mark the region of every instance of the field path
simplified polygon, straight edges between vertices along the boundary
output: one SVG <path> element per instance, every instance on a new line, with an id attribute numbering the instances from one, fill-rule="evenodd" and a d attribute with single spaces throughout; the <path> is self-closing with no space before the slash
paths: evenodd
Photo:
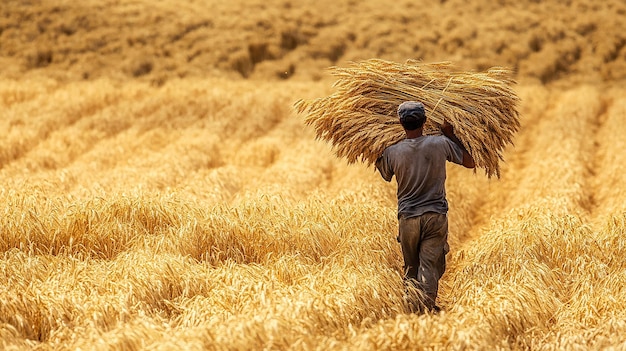
<path id="1" fill-rule="evenodd" d="M 626 125 L 624 121 L 626 114 L 626 99 L 620 90 L 609 90 L 603 93 L 603 109 L 597 117 L 594 136 L 594 156 L 588 166 L 588 187 L 590 204 L 589 215 L 596 228 L 605 224 L 607 217 L 618 214 L 626 209 L 623 199 L 626 192 L 624 184 L 624 173 L 626 169 L 626 156 L 624 152 L 626 148 L 626 142 L 623 137 L 626 132 Z"/>
<path id="2" fill-rule="evenodd" d="M 473 177 L 465 170 L 453 166 L 450 170 L 448 190 L 451 204 L 450 217 L 451 271 L 468 264 L 464 251 L 473 250 L 485 240 L 484 235 L 502 230 L 505 220 L 517 217 L 521 220 L 529 213 L 536 211 L 561 218 L 571 215 L 578 216 L 589 223 L 596 212 L 596 200 L 607 196 L 597 194 L 603 186 L 594 186 L 598 182 L 597 171 L 607 178 L 616 173 L 604 171 L 596 166 L 598 150 L 615 150 L 598 139 L 607 139 L 599 133 L 612 133 L 603 129 L 601 121 L 606 118 L 607 99 L 595 88 L 583 86 L 566 91 L 551 90 L 537 86 L 520 87 L 522 125 L 515 141 L 515 147 L 509 147 L 505 155 L 501 179 L 488 180 L 479 172 Z M 444 278 L 442 292 L 443 300 L 454 300 L 454 295 Z"/>
<path id="3" fill-rule="evenodd" d="M 592 186 L 596 165 L 597 142 L 598 121 L 604 118 L 604 102 L 598 89 L 583 86 L 566 92 L 550 91 L 541 87 L 524 87 L 520 92 L 522 100 L 522 127 L 516 138 L 514 147 L 507 150 L 501 178 L 487 181 L 479 192 L 482 201 L 471 226 L 468 230 L 468 238 L 477 238 L 494 223 L 515 211 L 533 207 L 548 208 L 557 214 L 574 214 L 586 217 L 594 210 L 596 189 Z M 458 186 L 454 182 L 451 187 Z"/>

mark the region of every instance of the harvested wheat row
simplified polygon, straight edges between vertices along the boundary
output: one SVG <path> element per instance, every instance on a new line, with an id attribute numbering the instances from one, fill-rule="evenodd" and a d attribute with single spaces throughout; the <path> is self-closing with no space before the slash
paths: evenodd
<path id="1" fill-rule="evenodd" d="M 518 97 L 513 89 L 514 81 L 509 70 L 502 68 L 493 68 L 485 72 L 454 72 L 449 62 L 427 64 L 411 60 L 403 64 L 377 59 L 354 62 L 349 68 L 331 67 L 329 72 L 338 78 L 333 86 L 337 91 L 326 97 L 308 101 L 300 100 L 294 104 L 298 113 L 306 113 L 305 123 L 314 126 L 318 138 L 331 142 L 338 157 L 346 157 L 349 163 L 360 161 L 371 164 L 379 157 L 385 148 L 403 139 L 405 135 L 396 114 L 398 104 L 411 100 L 420 101 L 425 105 L 428 119 L 424 129 L 426 134 L 440 134 L 439 127 L 445 120 L 453 126 L 456 135 L 474 158 L 476 165 L 485 170 L 487 176 L 500 175 L 499 161 L 503 160 L 502 153 L 507 144 L 512 144 L 514 135 L 519 129 Z"/>

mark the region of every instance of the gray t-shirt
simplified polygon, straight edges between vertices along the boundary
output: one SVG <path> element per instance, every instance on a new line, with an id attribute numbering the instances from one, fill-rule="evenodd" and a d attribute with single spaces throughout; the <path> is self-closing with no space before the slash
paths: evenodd
<path id="1" fill-rule="evenodd" d="M 385 180 L 389 182 L 395 174 L 398 186 L 397 192 L 398 202 L 398 217 L 403 216 L 407 218 L 419 216 L 427 212 L 446 214 L 448 209 L 445 191 L 446 169 L 446 161 L 462 164 L 463 158 L 463 151 L 461 147 L 445 136 L 423 136 L 412 139 L 405 139 L 385 149 L 382 155 L 376 162 L 376 166 Z"/>

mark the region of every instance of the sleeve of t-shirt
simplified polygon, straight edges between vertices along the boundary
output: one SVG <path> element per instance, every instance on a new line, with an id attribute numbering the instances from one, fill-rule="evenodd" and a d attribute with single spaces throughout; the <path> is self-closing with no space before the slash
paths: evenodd
<path id="1" fill-rule="evenodd" d="M 390 166 L 387 152 L 383 152 L 383 154 L 377 159 L 375 164 L 381 175 L 387 182 L 390 182 L 394 174 L 393 170 Z"/>
<path id="2" fill-rule="evenodd" d="M 446 154 L 446 159 L 451 162 L 461 165 L 463 164 L 463 149 L 458 145 L 448 138 L 444 136 L 441 137 L 444 141 L 444 147 Z"/>

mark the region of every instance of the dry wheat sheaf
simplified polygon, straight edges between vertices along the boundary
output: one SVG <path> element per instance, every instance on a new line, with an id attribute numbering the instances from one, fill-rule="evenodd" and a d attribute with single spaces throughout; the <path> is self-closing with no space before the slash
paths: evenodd
<path id="1" fill-rule="evenodd" d="M 513 145 L 513 138 L 520 126 L 517 105 L 519 99 L 513 87 L 516 83 L 509 69 L 496 67 L 483 72 L 454 72 L 451 62 L 425 63 L 409 59 L 404 64 L 378 59 L 372 59 L 352 63 L 348 68 L 336 67 L 329 68 L 331 74 L 338 78 L 332 87 L 337 90 L 329 96 L 311 100 L 299 100 L 294 105 L 297 113 L 306 113 L 305 123 L 314 127 L 318 138 L 331 142 L 338 157 L 345 157 L 350 164 L 358 161 L 373 164 L 385 148 L 403 139 L 405 134 L 396 114 L 398 105 L 405 101 L 421 101 L 425 106 L 428 119 L 424 128 L 424 134 L 440 134 L 440 126 L 444 120 L 453 125 L 455 134 L 473 157 L 477 166 L 484 169 L 488 177 L 500 175 L 499 161 L 503 161 L 503 150 L 509 144 Z"/>

